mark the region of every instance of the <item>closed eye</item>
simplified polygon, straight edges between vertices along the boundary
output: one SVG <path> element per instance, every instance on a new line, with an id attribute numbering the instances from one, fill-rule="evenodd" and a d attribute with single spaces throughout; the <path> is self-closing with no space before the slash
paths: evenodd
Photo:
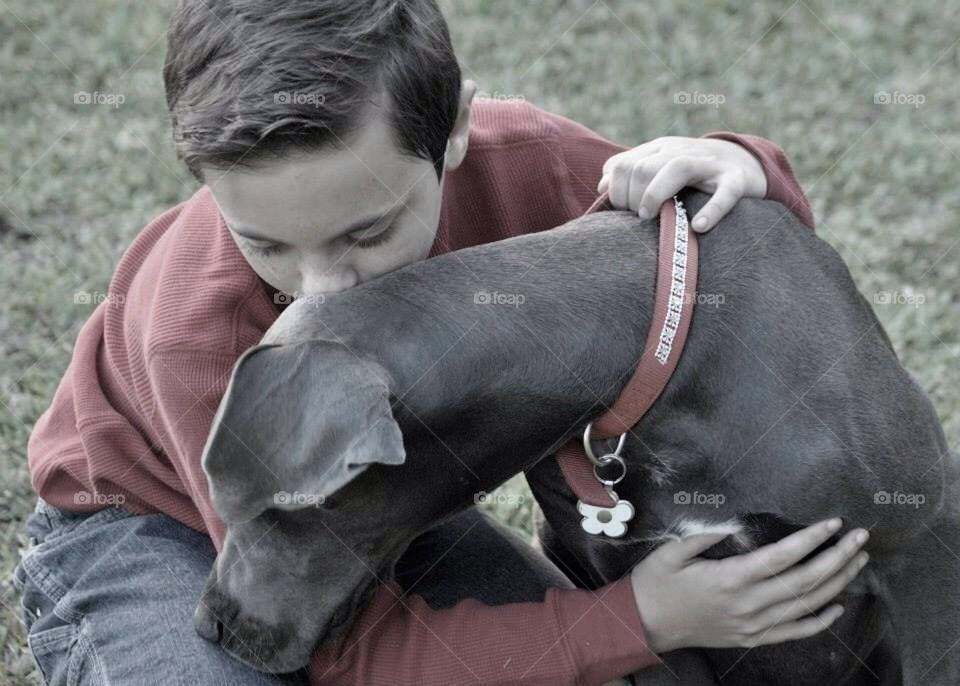
<path id="1" fill-rule="evenodd" d="M 371 248 L 387 241 L 393 236 L 395 229 L 394 216 L 386 216 L 374 225 L 345 235 L 346 239 L 354 246 L 362 248 Z M 274 255 L 284 247 L 282 244 L 264 243 L 244 238 L 244 245 L 247 251 L 255 256 L 263 258 Z"/>
<path id="2" fill-rule="evenodd" d="M 373 235 L 367 235 L 362 238 L 355 238 L 351 235 L 347 236 L 355 246 L 362 248 L 371 248 L 387 241 L 394 234 L 395 224 L 391 224 L 384 229 Z"/>
<path id="3" fill-rule="evenodd" d="M 280 250 L 280 246 L 276 244 L 259 244 L 246 239 L 245 244 L 249 252 L 258 257 L 268 257 L 274 254 Z"/>
<path id="4" fill-rule="evenodd" d="M 393 217 L 385 217 L 386 221 L 382 220 L 373 226 L 361 230 L 346 234 L 346 238 L 354 245 L 358 247 L 365 248 L 373 247 L 382 243 L 389 239 L 393 234 L 395 225 L 392 221 Z"/>

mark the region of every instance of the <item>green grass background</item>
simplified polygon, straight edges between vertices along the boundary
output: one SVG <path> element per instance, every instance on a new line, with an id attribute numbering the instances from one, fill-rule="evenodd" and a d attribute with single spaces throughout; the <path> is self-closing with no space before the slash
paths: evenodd
<path id="1" fill-rule="evenodd" d="M 935 401 L 952 446 L 960 444 L 960 340 L 960 258 L 960 84 L 960 5 L 955 1 L 917 0 L 909 3 L 696 1 L 692 0 L 442 0 L 465 74 L 491 94 L 516 95 L 577 120 L 618 142 L 634 145 L 664 134 L 694 136 L 721 128 L 771 137 L 786 149 L 815 208 L 820 234 L 844 256 L 865 294 L 898 293 L 924 300 L 922 305 L 878 305 L 876 309 L 904 362 Z M 193 193 L 195 184 L 171 153 L 160 73 L 170 2 L 138 3 L 127 0 L 0 0 L 0 441 L 0 571 L 6 579 L 24 542 L 19 525 L 33 506 L 24 451 L 31 426 L 49 402 L 68 361 L 75 337 L 93 306 L 73 304 L 74 291 L 105 292 L 113 267 L 132 238 L 154 216 Z M 0 607 L 1 683 L 36 683 L 15 612 L 17 597 L 4 587 Z M 513 497 L 493 509 L 508 522 L 529 532 L 530 503 L 521 480 L 515 479 L 502 488 Z M 117 108 L 74 105 L 75 92 L 124 93 L 125 103 Z M 675 104 L 675 93 L 722 94 L 721 106 Z M 923 97 L 920 106 L 875 103 L 878 91 Z"/>

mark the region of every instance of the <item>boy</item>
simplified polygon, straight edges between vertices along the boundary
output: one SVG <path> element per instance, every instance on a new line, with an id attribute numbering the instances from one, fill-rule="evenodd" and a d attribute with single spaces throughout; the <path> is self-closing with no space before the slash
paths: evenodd
<path id="1" fill-rule="evenodd" d="M 224 535 L 224 525 L 212 508 L 199 456 L 237 356 L 260 339 L 291 297 L 317 297 L 356 285 L 420 259 L 487 241 L 555 227 L 583 213 L 599 191 L 609 190 L 612 206 L 652 215 L 663 201 L 688 184 L 715 194 L 693 225 L 707 231 L 743 195 L 778 199 L 813 229 L 812 213 L 782 151 L 764 139 L 721 132 L 701 139 L 663 138 L 627 151 L 573 122 L 523 103 L 474 102 L 475 83 L 462 80 L 443 17 L 433 0 L 284 0 L 267 3 L 233 0 L 182 0 L 171 21 L 164 78 L 178 156 L 202 185 L 193 197 L 152 220 L 125 252 L 110 283 L 109 295 L 80 330 L 70 366 L 27 445 L 33 484 L 41 500 L 26 527 L 38 544 L 25 554 L 14 575 L 23 593 L 31 649 L 48 684 L 62 682 L 68 674 L 106 683 L 299 683 L 306 674 L 268 675 L 249 668 L 194 632 L 192 611 Z M 380 592 L 342 640 L 319 648 L 310 665 L 311 683 L 459 683 L 463 682 L 600 683 L 657 662 L 656 652 L 684 646 L 738 645 L 810 635 L 837 617 L 835 606 L 812 620 L 792 612 L 746 631 L 732 601 L 762 595 L 768 610 L 810 591 L 823 607 L 847 581 L 857 546 L 847 538 L 809 563 L 762 585 L 747 573 L 769 557 L 797 563 L 827 537 L 827 526 L 813 527 L 729 566 L 731 580 L 743 582 L 737 598 L 713 592 L 708 575 L 692 558 L 717 539 L 705 537 L 669 544 L 603 593 L 578 590 L 515 535 L 474 510 L 418 539 L 397 570 L 409 589 L 442 560 L 447 584 L 398 604 Z M 472 611 L 456 588 L 499 601 L 491 615 Z M 820 570 L 815 590 L 799 584 L 800 573 Z M 471 534 L 450 550 L 440 542 L 459 530 Z M 403 644 L 418 639 L 438 641 L 431 652 Z M 664 620 L 664 608 L 685 621 L 678 628 Z"/>

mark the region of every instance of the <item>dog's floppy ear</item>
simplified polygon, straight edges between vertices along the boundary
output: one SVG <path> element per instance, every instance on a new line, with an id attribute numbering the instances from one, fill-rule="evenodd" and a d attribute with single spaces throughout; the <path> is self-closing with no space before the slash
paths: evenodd
<path id="1" fill-rule="evenodd" d="M 249 521 L 268 508 L 298 509 L 333 494 L 375 463 L 397 465 L 406 460 L 402 436 L 390 408 L 390 376 L 383 367 L 375 362 L 359 359 L 343 345 L 323 340 L 311 340 L 290 345 L 262 344 L 249 349 L 237 360 L 226 392 L 217 411 L 202 455 L 202 466 L 208 478 L 210 493 L 216 511 L 228 523 Z"/>

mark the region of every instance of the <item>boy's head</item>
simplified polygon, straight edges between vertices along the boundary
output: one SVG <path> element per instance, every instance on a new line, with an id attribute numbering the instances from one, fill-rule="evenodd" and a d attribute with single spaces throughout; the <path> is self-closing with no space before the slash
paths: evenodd
<path id="1" fill-rule="evenodd" d="M 164 78 L 177 153 L 197 180 L 209 184 L 235 241 L 254 270 L 276 289 L 295 296 L 340 291 L 427 256 L 438 226 L 444 171 L 458 167 L 467 151 L 470 105 L 477 86 L 462 80 L 445 21 L 434 0 L 181 0 L 170 22 Z"/>

